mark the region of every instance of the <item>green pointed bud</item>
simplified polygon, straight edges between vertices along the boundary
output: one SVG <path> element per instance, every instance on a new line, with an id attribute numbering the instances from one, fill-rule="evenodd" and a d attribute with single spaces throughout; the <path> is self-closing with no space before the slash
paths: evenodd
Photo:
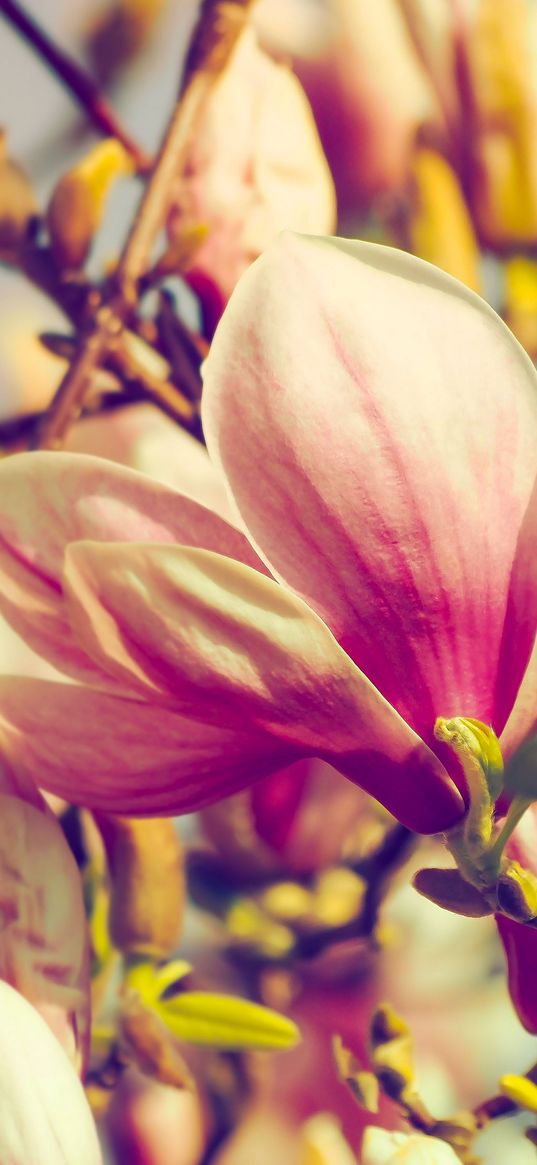
<path id="1" fill-rule="evenodd" d="M 463 765 L 466 758 L 471 757 L 477 760 L 484 775 L 491 800 L 495 802 L 503 788 L 504 780 L 504 763 L 498 738 L 491 727 L 478 720 L 466 717 L 456 717 L 450 719 L 438 718 L 435 725 L 435 738 L 451 745 Z"/>
<path id="2" fill-rule="evenodd" d="M 373 1073 L 361 1069 L 359 1063 L 353 1053 L 344 1045 L 340 1036 L 333 1036 L 332 1046 L 338 1074 L 341 1081 L 348 1086 L 356 1102 L 369 1113 L 377 1113 L 379 1106 L 379 1082 Z"/>
<path id="3" fill-rule="evenodd" d="M 532 1112 L 537 1112 L 537 1085 L 525 1077 L 509 1074 L 501 1077 L 499 1083 L 501 1093 L 520 1107 L 528 1110 Z"/>
<path id="4" fill-rule="evenodd" d="M 482 917 L 493 913 L 493 907 L 479 890 L 466 881 L 457 869 L 427 868 L 418 871 L 413 879 L 413 884 L 418 893 L 448 911 L 467 917 Z"/>
<path id="5" fill-rule="evenodd" d="M 410 1027 L 395 1011 L 389 1003 L 381 1003 L 376 1008 L 371 1019 L 370 1032 L 370 1039 L 373 1049 L 382 1044 L 402 1036 L 410 1036 Z"/>
<path id="6" fill-rule="evenodd" d="M 496 889 L 498 905 L 502 913 L 520 922 L 529 922 L 537 918 L 537 877 L 529 871 L 520 866 L 518 862 L 512 861 L 502 872 L 499 876 Z"/>
<path id="7" fill-rule="evenodd" d="M 229 1050 L 253 1049 L 260 1050 L 274 1050 L 291 1048 L 299 1042 L 300 1036 L 297 1027 L 290 1019 L 256 1003 L 237 997 L 200 992 L 185 992 L 168 999 L 159 999 L 153 1005 L 155 1012 L 171 1033 L 177 1038 L 191 1043 L 216 1047 Z"/>

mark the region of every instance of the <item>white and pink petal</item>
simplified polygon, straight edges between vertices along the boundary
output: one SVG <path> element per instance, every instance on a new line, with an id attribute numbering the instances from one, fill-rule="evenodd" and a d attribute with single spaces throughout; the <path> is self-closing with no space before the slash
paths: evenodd
<path id="1" fill-rule="evenodd" d="M 537 557 L 530 553 L 536 519 L 537 377 L 526 355 L 490 307 L 455 280 L 411 256 L 371 244 L 282 235 L 247 272 L 233 294 L 205 364 L 204 425 L 211 454 L 225 472 L 240 518 L 274 574 L 310 602 L 365 674 L 425 740 L 431 742 L 436 715 L 471 715 L 502 729 L 512 707 L 537 629 Z"/>

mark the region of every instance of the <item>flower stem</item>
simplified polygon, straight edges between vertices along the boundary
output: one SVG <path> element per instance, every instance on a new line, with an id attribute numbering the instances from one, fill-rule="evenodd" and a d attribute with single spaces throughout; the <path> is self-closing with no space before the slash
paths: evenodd
<path id="1" fill-rule="evenodd" d="M 68 90 L 71 95 L 84 110 L 92 124 L 102 133 L 116 138 L 133 160 L 136 168 L 140 172 L 146 172 L 150 166 L 150 159 L 123 128 L 92 77 L 74 60 L 59 48 L 39 24 L 22 9 L 16 0 L 0 0 L 0 12 L 21 35 L 30 47 L 36 52 Z"/>

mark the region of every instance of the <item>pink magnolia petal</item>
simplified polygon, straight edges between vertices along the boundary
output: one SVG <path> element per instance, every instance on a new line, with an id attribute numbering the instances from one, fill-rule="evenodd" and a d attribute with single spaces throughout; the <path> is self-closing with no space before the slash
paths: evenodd
<path id="1" fill-rule="evenodd" d="M 0 462 L 0 609 L 22 637 L 60 669 L 95 684 L 105 681 L 78 649 L 63 615 L 61 580 L 65 547 L 69 542 L 84 539 L 134 541 L 146 540 L 206 547 L 265 570 L 243 535 L 224 520 L 198 503 L 138 473 L 99 458 L 65 453 L 28 453 Z"/>
<path id="2" fill-rule="evenodd" d="M 294 759 L 293 749 L 260 732 L 224 728 L 195 721 L 163 708 L 73 685 L 15 677 L 0 677 L 0 723 L 6 752 L 16 770 L 58 796 L 93 809 L 142 816 L 188 813 L 239 790 Z"/>
<path id="3" fill-rule="evenodd" d="M 0 982 L 0 1160 L 7 1165 L 101 1165 L 102 1160 L 95 1127 L 81 1084 L 64 1053 L 37 1012 L 8 984 Z"/>
<path id="4" fill-rule="evenodd" d="M 86 1064 L 89 1039 L 89 972 L 87 931 L 79 872 L 58 823 L 42 802 L 40 808 L 7 792 L 0 792 L 0 858 L 1 884 L 0 905 L 3 920 L 0 937 L 0 978 L 15 987 L 43 1016 L 78 1069 Z"/>
<path id="5" fill-rule="evenodd" d="M 205 427 L 209 448 L 227 475 L 240 515 L 273 571 L 317 609 L 356 663 L 408 722 L 429 742 L 436 715 L 470 715 L 491 723 L 500 732 L 510 712 L 537 628 L 537 558 L 533 552 L 536 516 L 537 400 L 535 371 L 522 349 L 486 304 L 447 275 L 410 256 L 370 244 L 283 235 L 243 277 L 219 328 L 205 367 Z"/>
<path id="6" fill-rule="evenodd" d="M 462 811 L 462 803 L 445 770 L 337 644 L 327 627 L 298 597 L 248 567 L 210 552 L 176 547 L 81 544 L 70 546 L 66 562 L 66 585 L 78 636 L 93 660 L 121 681 L 136 684 L 159 703 L 174 704 L 184 714 L 236 730 L 269 732 L 303 754 L 322 755 L 418 829 L 432 832 L 451 824 Z"/>
<path id="7" fill-rule="evenodd" d="M 180 427 L 153 405 L 137 403 L 99 416 L 86 418 L 73 428 L 68 436 L 67 449 L 72 452 L 97 455 L 135 469 L 173 489 L 185 494 L 219 515 L 227 521 L 231 521 L 224 483 L 201 443 Z"/>
<path id="8" fill-rule="evenodd" d="M 508 981 L 509 991 L 513 1004 L 524 1027 L 533 1034 L 537 1034 L 537 995 L 535 989 L 537 974 L 537 928 L 516 921 L 503 915 L 496 915 L 496 922 L 507 960 Z"/>

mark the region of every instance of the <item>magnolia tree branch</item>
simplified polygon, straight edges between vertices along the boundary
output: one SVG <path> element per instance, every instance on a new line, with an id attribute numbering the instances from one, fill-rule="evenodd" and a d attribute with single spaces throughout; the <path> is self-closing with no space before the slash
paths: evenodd
<path id="1" fill-rule="evenodd" d="M 20 7 L 16 0 L 0 0 L 0 12 L 18 32 L 61 82 L 84 111 L 95 128 L 105 135 L 115 137 L 123 146 L 132 159 L 137 170 L 145 173 L 150 168 L 150 159 L 124 129 L 94 80 L 80 65 L 61 49 L 55 43 L 39 24 Z"/>
<path id="2" fill-rule="evenodd" d="M 123 328 L 137 303 L 139 281 L 150 261 L 153 248 L 164 224 L 169 205 L 171 184 L 181 167 L 208 95 L 230 56 L 245 22 L 252 0 L 204 0 L 188 53 L 179 99 L 171 118 L 134 221 L 110 284 L 107 300 L 100 307 L 93 322 L 82 331 L 77 352 L 37 432 L 36 448 L 60 448 L 68 428 L 80 414 L 93 374 L 105 361 L 110 349 L 116 347 Z"/>
<path id="3" fill-rule="evenodd" d="M 115 282 L 126 302 L 136 297 L 136 284 L 148 266 L 153 246 L 169 209 L 170 192 L 173 181 L 180 172 L 208 96 L 215 82 L 227 63 L 246 20 L 252 0 L 204 0 L 187 55 L 178 103 L 170 121 L 136 217 L 126 242 L 125 248 L 115 275 Z"/>

